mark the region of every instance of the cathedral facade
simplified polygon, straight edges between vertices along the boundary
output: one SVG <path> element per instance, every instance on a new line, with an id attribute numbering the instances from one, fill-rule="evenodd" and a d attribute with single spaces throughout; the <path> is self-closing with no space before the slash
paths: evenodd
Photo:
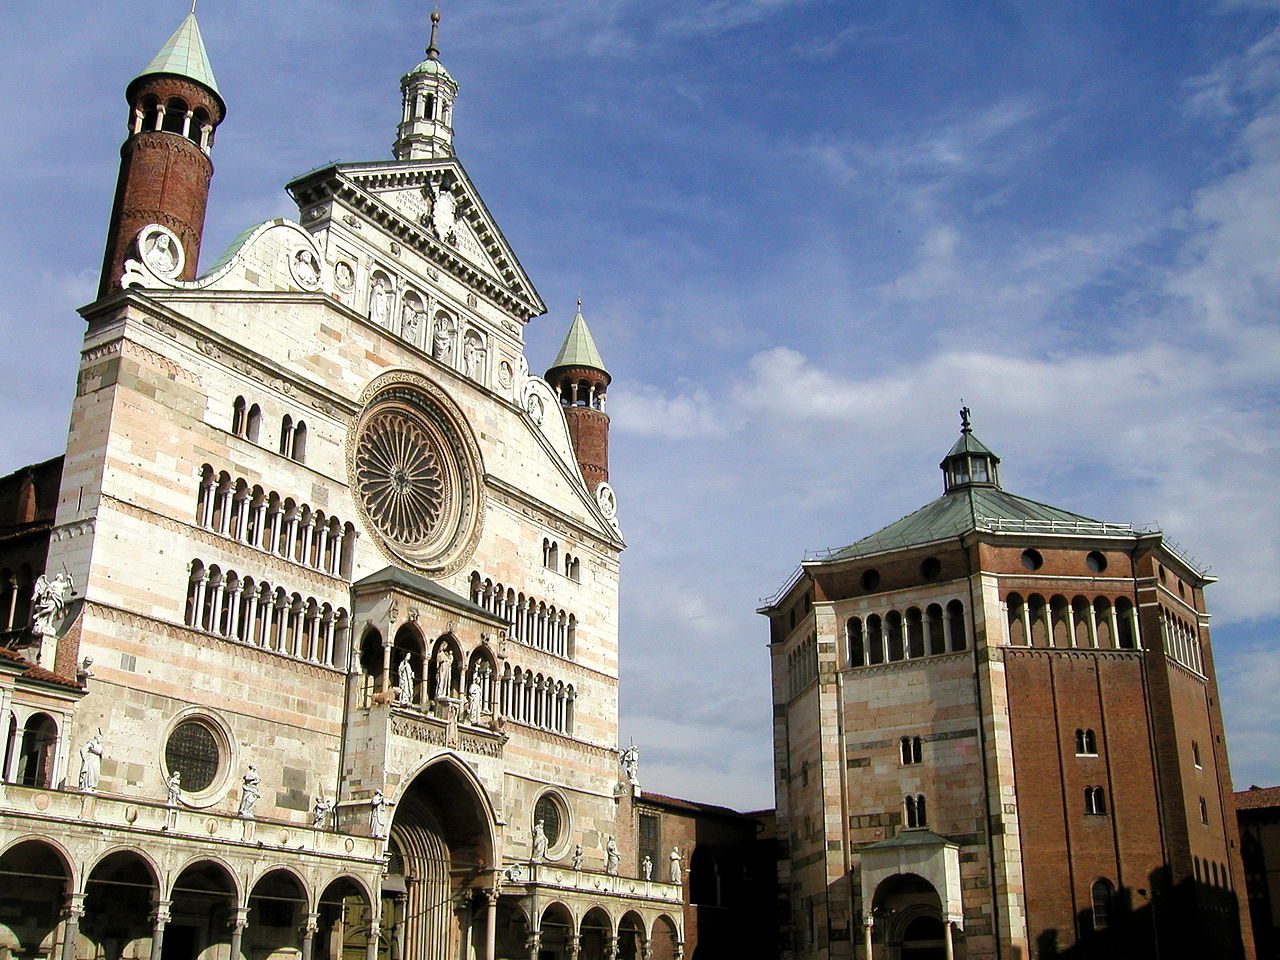
<path id="1" fill-rule="evenodd" d="M 197 269 L 216 133 L 226 113 L 193 12 L 126 92 L 128 126 L 98 299 L 81 312 L 87 324 L 65 454 L 42 522 L 32 493 L 21 534 L 48 542 L 42 577 L 13 588 L 0 673 L 5 741 L 0 793 L 0 871 L 5 888 L 0 950 L 17 957 L 177 960 L 558 957 L 681 957 L 684 939 L 680 856 L 647 869 L 635 850 L 635 768 L 618 763 L 618 560 L 624 545 L 608 471 L 607 371 L 580 311 L 545 378 L 529 374 L 523 327 L 546 308 L 453 151 L 452 113 L 458 86 L 440 61 L 434 24 L 426 58 L 403 77 L 393 160 L 325 166 L 288 184 L 300 216 L 251 226 L 206 270 Z"/>
<path id="2" fill-rule="evenodd" d="M 875 534 L 812 560 L 760 612 L 770 620 L 780 887 L 789 892 L 789 955 L 796 958 L 1146 958 L 1251 956 L 1238 839 L 1204 596 L 1211 579 L 1158 532 L 1100 522 L 1004 491 L 997 456 L 973 435 L 966 409 L 960 437 L 942 462 L 944 495 Z"/>

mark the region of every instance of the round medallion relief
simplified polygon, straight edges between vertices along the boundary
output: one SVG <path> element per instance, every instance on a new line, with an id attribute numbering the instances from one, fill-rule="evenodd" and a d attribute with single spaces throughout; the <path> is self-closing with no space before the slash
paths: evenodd
<path id="1" fill-rule="evenodd" d="M 450 573 L 468 557 L 479 537 L 482 500 L 480 482 L 483 472 L 477 446 L 457 407 L 434 384 L 414 374 L 388 374 L 371 385 L 349 449 L 349 469 L 352 488 L 368 526 L 388 554 L 414 568 L 433 574 Z"/>

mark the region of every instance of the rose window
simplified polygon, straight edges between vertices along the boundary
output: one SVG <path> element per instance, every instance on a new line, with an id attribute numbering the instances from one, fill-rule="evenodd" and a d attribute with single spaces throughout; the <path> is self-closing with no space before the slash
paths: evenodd
<path id="1" fill-rule="evenodd" d="M 369 516 L 383 534 L 404 545 L 413 545 L 431 538 L 440 519 L 446 495 L 445 477 L 432 440 L 416 423 L 399 413 L 387 412 L 371 421 L 362 437 L 356 453 L 357 486 Z"/>

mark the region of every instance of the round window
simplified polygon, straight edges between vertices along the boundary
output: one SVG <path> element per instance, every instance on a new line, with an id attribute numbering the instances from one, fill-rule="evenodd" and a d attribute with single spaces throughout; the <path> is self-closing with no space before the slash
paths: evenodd
<path id="1" fill-rule="evenodd" d="M 535 804 L 534 813 L 534 823 L 541 821 L 550 848 L 556 848 L 564 832 L 564 818 L 561 807 L 556 798 L 550 794 L 543 794 Z"/>
<path id="2" fill-rule="evenodd" d="M 861 578 L 861 585 L 864 590 L 869 591 L 873 591 L 880 585 L 881 577 L 878 571 L 873 568 L 864 572 Z"/>
<path id="3" fill-rule="evenodd" d="M 1093 551 L 1086 556 L 1086 566 L 1091 572 L 1098 573 L 1104 571 L 1107 567 L 1107 559 L 1101 552 Z"/>
<path id="4" fill-rule="evenodd" d="M 1035 571 L 1040 569 L 1043 565 L 1044 560 L 1039 551 L 1030 548 L 1022 552 L 1021 561 L 1024 568 L 1029 571 Z"/>
<path id="5" fill-rule="evenodd" d="M 198 793 L 210 787 L 217 777 L 221 763 L 221 755 L 216 734 L 201 720 L 189 719 L 181 722 L 171 732 L 165 748 L 165 762 L 169 774 L 180 773 L 182 790 L 191 793 Z"/>
<path id="6" fill-rule="evenodd" d="M 479 537 L 482 514 L 482 467 L 479 450 L 460 411 L 446 395 L 426 379 L 402 372 L 378 379 L 366 393 L 363 411 L 352 433 L 347 459 L 351 483 L 361 513 L 383 547 L 398 560 L 427 573 L 451 573 L 470 553 Z"/>
<path id="7" fill-rule="evenodd" d="M 935 557 L 929 557 L 922 562 L 921 567 L 921 575 L 928 580 L 935 580 L 940 576 L 941 570 L 941 565 L 939 560 Z"/>

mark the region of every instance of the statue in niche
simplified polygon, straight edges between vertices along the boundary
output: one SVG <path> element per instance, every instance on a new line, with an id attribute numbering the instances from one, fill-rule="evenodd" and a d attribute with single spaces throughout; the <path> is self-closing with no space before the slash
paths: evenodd
<path id="1" fill-rule="evenodd" d="M 313 829 L 321 829 L 326 827 L 328 823 L 334 807 L 334 800 L 322 797 L 316 797 L 312 812 L 312 823 L 311 825 Z"/>
<path id="2" fill-rule="evenodd" d="M 378 788 L 370 800 L 369 835 L 374 838 L 383 838 L 385 827 L 384 817 L 386 808 L 394 804 Z"/>
<path id="3" fill-rule="evenodd" d="M 615 836 L 609 836 L 606 845 L 606 872 L 608 875 L 617 876 L 619 872 L 620 862 L 620 854 Z"/>
<path id="4" fill-rule="evenodd" d="M 641 864 L 641 871 L 642 879 L 648 881 L 652 879 L 653 863 L 651 856 L 645 855 Z"/>
<path id="5" fill-rule="evenodd" d="M 452 362 L 456 330 L 453 320 L 446 316 L 442 316 L 438 320 L 433 338 L 432 357 L 441 363 L 448 364 Z"/>
<path id="6" fill-rule="evenodd" d="M 171 807 L 177 807 L 180 801 L 181 781 L 181 776 L 180 771 L 174 771 L 169 778 L 167 782 L 167 805 Z"/>
<path id="7" fill-rule="evenodd" d="M 401 321 L 401 335 L 403 339 L 415 341 L 418 328 L 425 315 L 420 303 L 415 299 L 407 299 L 403 305 Z"/>
<path id="8" fill-rule="evenodd" d="M 250 763 L 242 779 L 242 789 L 239 803 L 238 816 L 245 819 L 254 819 L 256 815 L 256 805 L 261 795 L 261 778 L 257 772 L 256 765 Z"/>
<path id="9" fill-rule="evenodd" d="M 669 855 L 670 861 L 670 883 L 679 885 L 682 881 L 682 855 L 678 847 L 674 847 Z"/>
<path id="10" fill-rule="evenodd" d="M 79 788 L 82 792 L 95 793 L 99 782 L 103 752 L 101 741 L 101 731 L 98 731 L 89 741 L 85 743 L 80 752 L 81 764 L 78 783 Z"/>
<path id="11" fill-rule="evenodd" d="M 627 778 L 628 783 L 634 786 L 638 784 L 638 759 L 639 753 L 637 745 L 633 744 L 627 748 L 619 751 L 621 764 Z"/>
<path id="12" fill-rule="evenodd" d="M 339 261 L 334 269 L 334 273 L 335 281 L 339 287 L 344 290 L 350 290 L 354 283 L 354 273 L 350 264 L 346 261 Z"/>
<path id="13" fill-rule="evenodd" d="M 436 658 L 436 672 L 434 694 L 434 700 L 445 700 L 450 697 L 452 690 L 452 670 L 454 658 L 452 651 L 447 644 L 442 644 Z"/>
<path id="14" fill-rule="evenodd" d="M 544 821 L 539 819 L 536 823 L 534 828 L 532 842 L 532 859 L 538 863 L 546 859 L 548 850 L 548 838 L 545 832 Z"/>
<path id="15" fill-rule="evenodd" d="M 580 843 L 575 845 L 572 857 L 572 869 L 577 872 L 581 869 L 584 856 L 584 851 L 583 847 Z"/>
<path id="16" fill-rule="evenodd" d="M 463 342 L 463 363 L 466 374 L 471 378 L 478 381 L 481 377 L 485 352 L 482 339 L 479 334 L 474 331 L 468 331 Z"/>
<path id="17" fill-rule="evenodd" d="M 390 308 L 391 294 L 388 283 L 384 277 L 378 276 L 374 279 L 370 297 L 370 319 L 376 324 L 383 327 L 387 326 Z"/>
<path id="18" fill-rule="evenodd" d="M 38 636 L 54 636 L 65 612 L 67 601 L 75 586 L 70 575 L 64 572 L 58 574 L 51 580 L 42 574 L 38 578 L 33 589 L 32 602 L 32 633 Z"/>
<path id="19" fill-rule="evenodd" d="M 416 680 L 412 666 L 410 654 L 406 653 L 401 660 L 397 672 L 397 694 L 396 703 L 404 705 L 411 704 L 413 700 L 414 688 Z"/>
<path id="20" fill-rule="evenodd" d="M 302 248 L 295 253 L 292 263 L 292 269 L 295 278 L 302 287 L 313 290 L 320 282 L 320 268 L 315 256 L 309 249 Z"/>
<path id="21" fill-rule="evenodd" d="M 482 692 L 481 685 L 477 679 L 473 679 L 468 689 L 466 713 L 466 722 L 472 725 L 480 725 L 482 717 Z"/>
<path id="22" fill-rule="evenodd" d="M 437 237 L 444 242 L 451 243 L 455 242 L 456 238 L 455 228 L 456 224 L 457 202 L 450 190 L 442 185 L 434 190 L 431 197 L 430 224 Z"/>

